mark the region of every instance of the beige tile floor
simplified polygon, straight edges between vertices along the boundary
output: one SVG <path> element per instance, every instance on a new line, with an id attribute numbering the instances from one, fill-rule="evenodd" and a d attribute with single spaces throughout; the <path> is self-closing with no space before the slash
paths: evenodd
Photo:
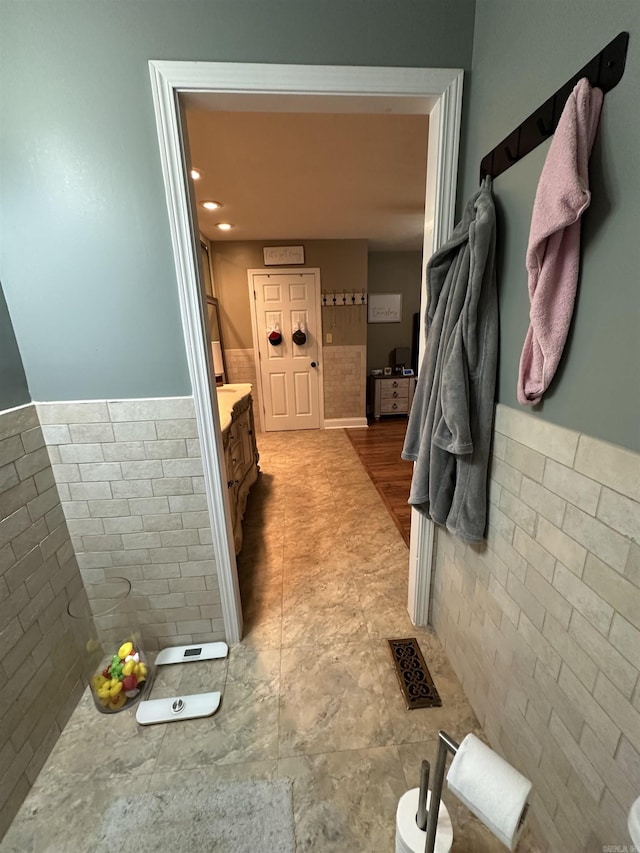
<path id="1" fill-rule="evenodd" d="M 131 711 L 108 717 L 97 714 L 85 693 L 1 847 L 1 851 L 91 851 L 106 807 L 117 796 L 205 781 L 260 779 L 286 776 L 293 779 L 297 850 L 324 853 L 384 853 L 394 850 L 394 816 L 399 797 L 417 782 L 421 758 L 435 759 L 437 731 L 444 727 L 455 739 L 481 730 L 435 634 L 412 626 L 406 611 L 408 550 L 343 431 L 262 434 L 259 441 L 262 474 L 250 497 L 239 569 L 246 633 L 243 643 L 231 648 L 228 660 L 159 669 L 152 696 L 157 697 L 216 689 L 223 690 L 222 706 L 213 718 L 139 728 Z M 405 710 L 385 637 L 417 637 L 442 699 L 442 709 Z M 445 794 L 455 825 L 454 853 L 496 853 L 504 849 L 465 808 Z M 528 838 L 519 845 L 522 852 L 538 849 Z"/>

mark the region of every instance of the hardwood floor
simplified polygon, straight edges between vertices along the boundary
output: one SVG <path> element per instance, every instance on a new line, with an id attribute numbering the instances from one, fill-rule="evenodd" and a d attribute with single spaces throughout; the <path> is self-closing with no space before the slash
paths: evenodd
<path id="1" fill-rule="evenodd" d="M 405 541 L 409 546 L 411 509 L 407 502 L 411 483 L 413 464 L 400 458 L 408 421 L 404 418 L 390 418 L 371 422 L 368 429 L 349 429 L 345 431 L 369 476 L 383 500 L 389 512 Z"/>

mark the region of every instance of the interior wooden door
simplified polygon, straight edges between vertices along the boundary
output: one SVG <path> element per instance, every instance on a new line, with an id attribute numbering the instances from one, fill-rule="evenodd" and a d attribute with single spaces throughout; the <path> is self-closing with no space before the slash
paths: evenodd
<path id="1" fill-rule="evenodd" d="M 301 270 L 294 272 L 250 272 L 250 279 L 254 298 L 265 431 L 316 429 L 320 427 L 320 307 L 320 283 L 319 272 Z M 306 336 L 304 343 L 294 343 L 293 334 L 300 329 Z M 282 337 L 280 344 L 270 341 L 269 334 L 277 330 Z"/>

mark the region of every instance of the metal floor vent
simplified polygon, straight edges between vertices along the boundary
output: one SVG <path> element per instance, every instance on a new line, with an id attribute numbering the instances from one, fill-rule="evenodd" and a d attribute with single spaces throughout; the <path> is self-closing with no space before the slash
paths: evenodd
<path id="1" fill-rule="evenodd" d="M 404 639 L 388 639 L 398 680 L 408 709 L 435 707 L 441 707 L 442 703 L 415 637 Z"/>

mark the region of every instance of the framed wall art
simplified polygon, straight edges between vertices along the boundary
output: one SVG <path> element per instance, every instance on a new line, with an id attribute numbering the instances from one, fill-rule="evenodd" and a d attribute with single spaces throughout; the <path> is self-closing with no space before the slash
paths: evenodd
<path id="1" fill-rule="evenodd" d="M 402 293 L 372 293 L 370 292 L 368 296 L 368 323 L 400 323 L 402 319 Z"/>

